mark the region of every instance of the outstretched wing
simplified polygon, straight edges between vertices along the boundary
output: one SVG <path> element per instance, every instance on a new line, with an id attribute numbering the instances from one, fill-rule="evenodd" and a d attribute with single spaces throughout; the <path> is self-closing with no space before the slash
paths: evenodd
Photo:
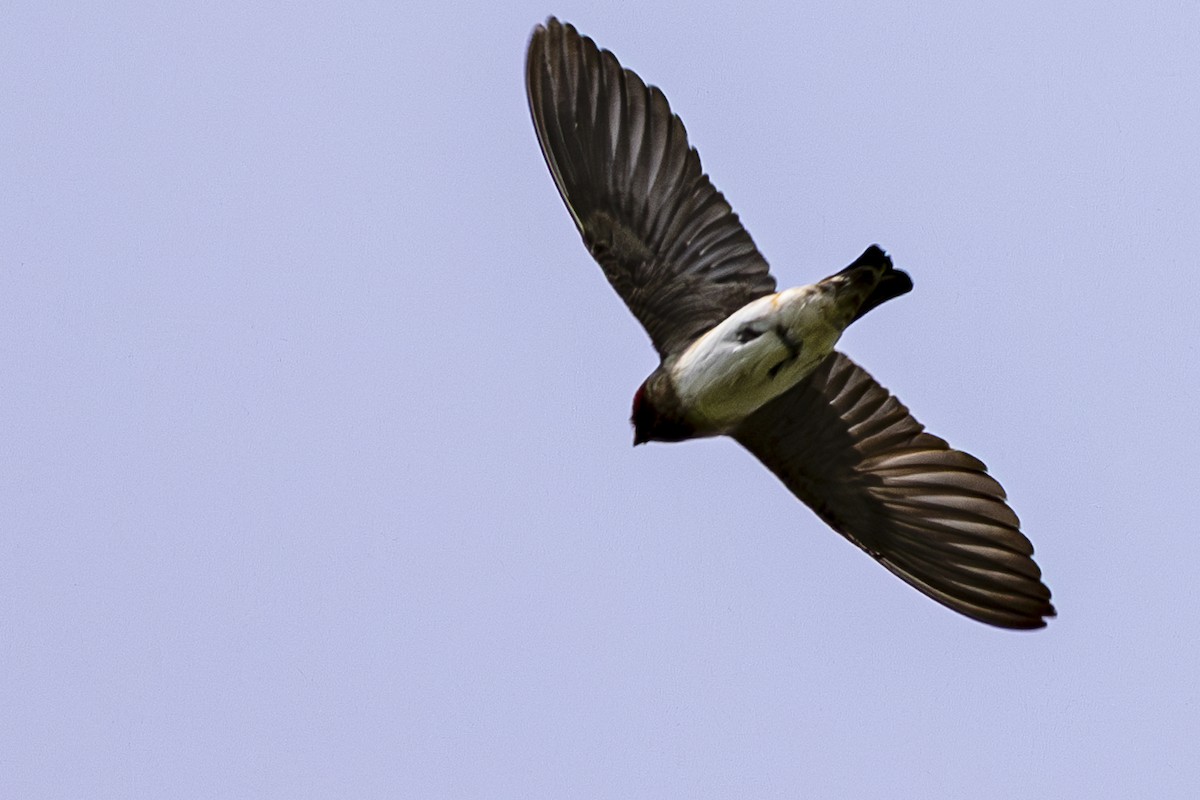
<path id="1" fill-rule="evenodd" d="M 778 476 L 789 489 L 834 528 L 912 586 L 941 603 L 976 620 L 1005 628 L 1039 628 L 1055 613 L 1028 540 L 1020 531 L 1018 518 L 1005 502 L 1005 492 L 976 457 L 949 447 L 945 441 L 926 432 L 899 401 L 846 356 L 835 352 L 807 379 L 755 412 L 734 432 L 734 437 Z"/>
<path id="2" fill-rule="evenodd" d="M 634 72 L 622 68 L 611 52 L 602 50 L 572 27 L 552 18 L 534 30 L 527 54 L 527 90 L 532 116 L 542 151 L 559 190 L 587 246 L 615 289 L 645 328 L 661 357 L 676 352 L 746 303 L 776 289 L 766 263 L 728 203 L 703 172 L 697 151 L 689 147 L 684 126 L 659 89 L 646 86 Z"/>

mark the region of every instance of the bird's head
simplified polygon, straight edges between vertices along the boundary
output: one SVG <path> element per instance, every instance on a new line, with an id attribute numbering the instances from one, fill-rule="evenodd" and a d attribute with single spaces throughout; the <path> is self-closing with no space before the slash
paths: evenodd
<path id="1" fill-rule="evenodd" d="M 651 441 L 676 442 L 691 438 L 696 434 L 695 428 L 683 420 L 675 411 L 675 403 L 669 402 L 673 396 L 663 398 L 655 390 L 659 387 L 653 375 L 638 388 L 633 400 L 631 420 L 634 430 L 634 446 Z"/>
<path id="2" fill-rule="evenodd" d="M 645 382 L 637 390 L 633 399 L 631 419 L 634 430 L 634 446 L 650 441 L 652 437 L 651 433 L 657 416 L 652 403 L 646 397 Z"/>

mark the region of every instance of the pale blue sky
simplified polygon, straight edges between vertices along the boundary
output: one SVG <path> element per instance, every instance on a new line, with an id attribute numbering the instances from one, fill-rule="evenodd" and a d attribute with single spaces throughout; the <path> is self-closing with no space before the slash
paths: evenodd
<path id="1" fill-rule="evenodd" d="M 0 38 L 0 652 L 0 798 L 1125 797 L 1187 797 L 1200 785 L 1200 648 L 1198 637 L 1200 336 L 1200 8 L 1190 2 L 1101 7 L 852 4 L 416 3 L 180 7 L 9 5 Z M 656 361 L 648 341 L 588 257 L 542 163 L 524 100 L 523 53 L 531 28 L 551 12 L 569 20 L 665 92 L 783 286 L 820 279 L 878 241 L 912 277 L 917 289 L 856 324 L 842 345 L 939 435 L 983 458 L 1009 491 L 1061 612 L 1045 631 L 1014 635 L 965 620 L 917 594 L 829 530 L 732 441 L 631 448 L 631 394 Z"/>

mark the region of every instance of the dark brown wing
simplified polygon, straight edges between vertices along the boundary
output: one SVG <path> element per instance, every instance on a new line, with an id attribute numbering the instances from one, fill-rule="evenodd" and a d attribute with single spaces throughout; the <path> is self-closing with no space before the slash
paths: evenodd
<path id="1" fill-rule="evenodd" d="M 1040 628 L 1055 612 L 1028 539 L 1020 532 L 1018 518 L 1006 503 L 1002 486 L 987 474 L 985 464 L 928 433 L 896 398 L 847 357 L 835 352 L 814 374 L 752 415 L 734 432 L 734 437 L 765 464 L 797 496 L 833 527 L 908 583 L 939 602 L 976 620 L 1007 628 Z"/>
<path id="2" fill-rule="evenodd" d="M 561 194 L 591 254 L 599 262 L 611 284 L 646 329 L 661 357 L 676 352 L 746 303 L 776 289 L 767 264 L 727 202 L 703 172 L 697 151 L 689 147 L 684 126 L 659 89 L 649 86 L 572 27 L 552 18 L 534 30 L 527 54 L 527 90 L 533 120 L 545 159 Z"/>

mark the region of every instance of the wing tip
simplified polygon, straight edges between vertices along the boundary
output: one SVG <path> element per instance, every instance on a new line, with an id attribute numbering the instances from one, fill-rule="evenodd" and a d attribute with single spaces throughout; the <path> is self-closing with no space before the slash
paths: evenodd
<path id="1" fill-rule="evenodd" d="M 1011 584 L 998 590 L 961 575 L 950 579 L 945 575 L 938 576 L 937 568 L 920 562 L 905 564 L 906 559 L 879 558 L 880 563 L 895 575 L 923 594 L 949 609 L 973 620 L 1002 629 L 1017 630 L 1036 630 L 1046 627 L 1049 619 L 1057 617 L 1057 610 L 1051 601 L 1052 593 L 1039 577 L 1027 579 L 1018 586 Z"/>

